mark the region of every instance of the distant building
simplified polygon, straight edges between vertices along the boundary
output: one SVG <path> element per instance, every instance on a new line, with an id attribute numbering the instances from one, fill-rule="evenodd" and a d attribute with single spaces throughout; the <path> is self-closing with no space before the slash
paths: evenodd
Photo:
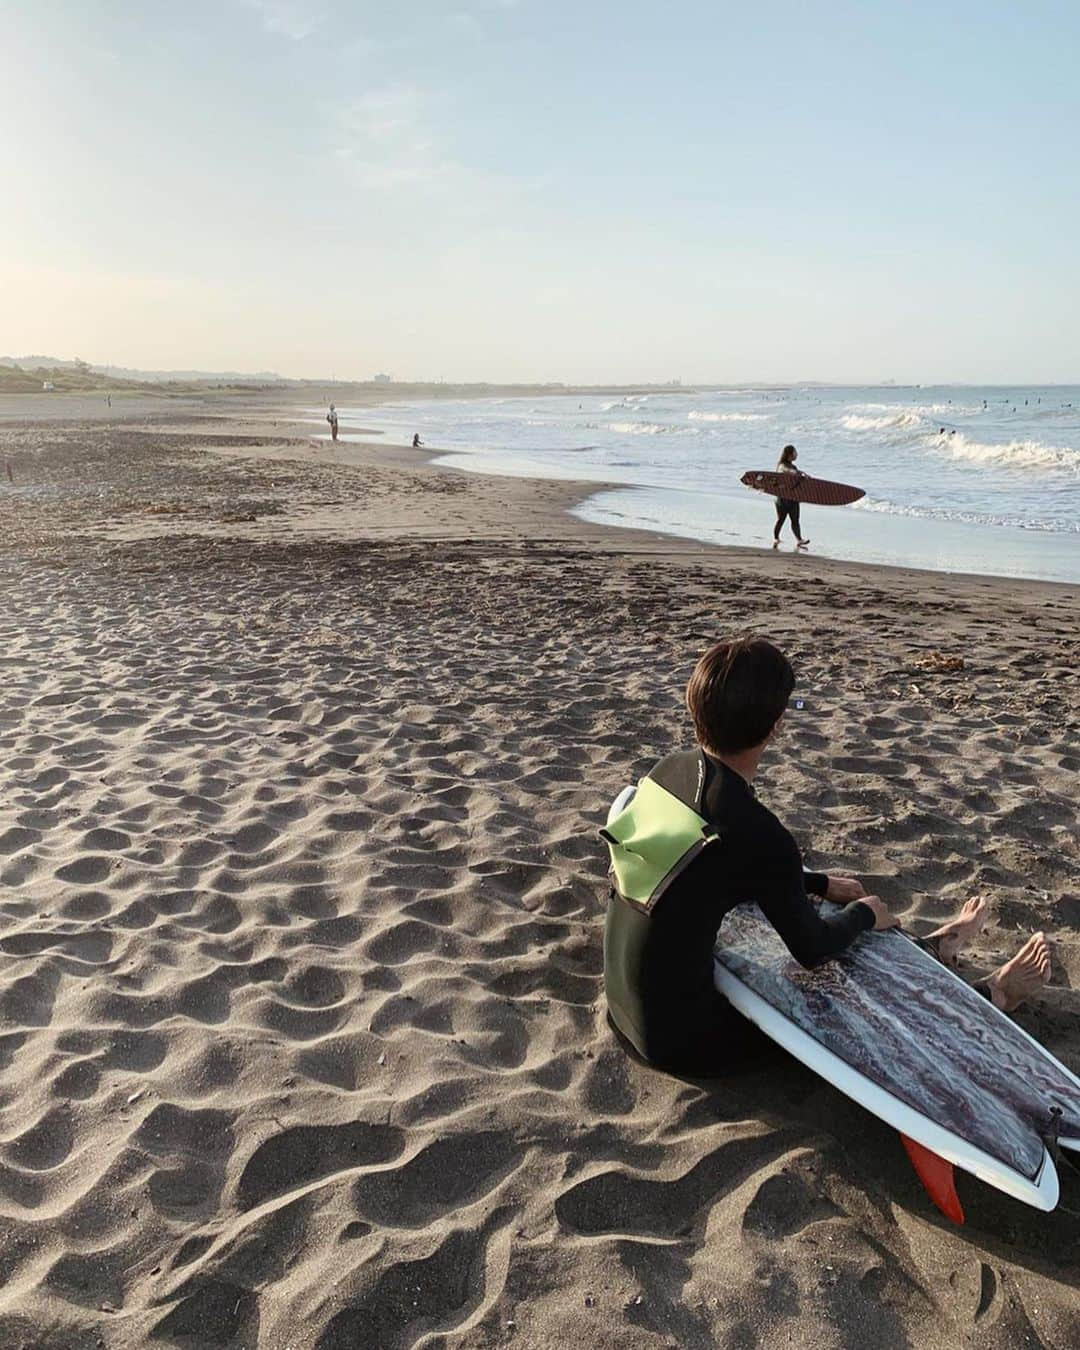
<path id="1" fill-rule="evenodd" d="M 373 376 L 373 383 L 378 384 L 388 384 L 393 383 L 393 378 L 390 374 L 380 373 Z"/>
<path id="2" fill-rule="evenodd" d="M 50 392 L 55 391 L 55 384 L 50 381 L 43 381 L 42 389 L 46 392 Z"/>

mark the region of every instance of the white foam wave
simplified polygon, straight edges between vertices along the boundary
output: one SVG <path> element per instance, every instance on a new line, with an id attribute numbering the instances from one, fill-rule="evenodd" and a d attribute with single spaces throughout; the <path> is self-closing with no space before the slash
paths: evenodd
<path id="1" fill-rule="evenodd" d="M 599 411 L 606 413 L 618 408 L 624 408 L 628 410 L 634 410 L 644 405 L 649 400 L 650 395 L 645 394 L 641 395 L 627 395 L 620 399 L 609 401 L 600 405 Z"/>
<path id="2" fill-rule="evenodd" d="M 1032 440 L 1016 440 L 1005 443 L 985 443 L 970 440 L 959 432 L 934 435 L 931 441 L 932 448 L 956 460 L 1017 469 L 1047 469 L 1068 472 L 1080 476 L 1080 450 L 1070 447 L 1056 447 Z"/>
<path id="3" fill-rule="evenodd" d="M 848 405 L 850 410 L 858 412 L 885 413 L 910 413 L 921 415 L 947 416 L 974 415 L 984 410 L 980 406 L 973 404 L 947 403 L 935 403 L 924 405 L 917 405 L 898 403 L 867 402 Z"/>
<path id="4" fill-rule="evenodd" d="M 766 420 L 771 420 L 773 414 L 761 413 L 727 412 L 710 412 L 693 410 L 688 413 L 688 420 L 714 423 L 733 422 L 750 422 Z"/>
<path id="5" fill-rule="evenodd" d="M 630 435 L 645 435 L 680 434 L 680 429 L 666 424 L 652 422 L 618 421 L 604 424 L 606 430 L 619 434 Z"/>
<path id="6" fill-rule="evenodd" d="M 1080 533 L 1080 526 L 1074 523 L 1009 513 L 984 513 L 953 509 L 903 505 L 886 500 L 865 497 L 853 505 L 851 509 L 918 519 L 954 521 L 987 526 L 1001 526 L 1053 533 Z"/>
<path id="7" fill-rule="evenodd" d="M 857 414 L 849 414 L 842 416 L 839 420 L 840 425 L 850 431 L 867 431 L 916 428 L 924 425 L 924 417 L 918 412 L 907 410 L 902 412 L 881 416 L 869 416 Z"/>

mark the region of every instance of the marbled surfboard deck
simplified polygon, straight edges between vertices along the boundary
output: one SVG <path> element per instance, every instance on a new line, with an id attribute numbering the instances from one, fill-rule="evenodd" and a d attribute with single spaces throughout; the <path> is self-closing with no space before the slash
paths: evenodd
<path id="1" fill-rule="evenodd" d="M 857 1073 L 930 1120 L 1025 1177 L 1034 1180 L 1044 1162 L 1044 1138 L 1052 1131 L 1051 1107 L 1061 1108 L 1060 1137 L 1080 1140 L 1080 1082 L 1006 1016 L 899 931 L 864 934 L 848 950 L 812 972 L 798 965 L 756 905 L 741 905 L 726 916 L 716 947 L 717 960 L 735 977 Z"/>

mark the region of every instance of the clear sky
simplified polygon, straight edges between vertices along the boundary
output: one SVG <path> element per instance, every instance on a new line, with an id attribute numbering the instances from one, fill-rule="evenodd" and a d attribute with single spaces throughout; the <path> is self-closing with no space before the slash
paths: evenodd
<path id="1" fill-rule="evenodd" d="M 299 376 L 596 381 L 881 380 L 1080 381 L 1080 7 L 1072 0 L 911 0 L 730 3 L 710 0 L 0 0 L 0 355 L 38 352 L 147 368 L 268 369 Z"/>

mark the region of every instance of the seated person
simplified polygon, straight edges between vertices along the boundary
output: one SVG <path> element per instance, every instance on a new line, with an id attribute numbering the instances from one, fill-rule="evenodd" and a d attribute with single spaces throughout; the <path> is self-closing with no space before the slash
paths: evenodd
<path id="1" fill-rule="evenodd" d="M 715 644 L 699 660 L 686 690 L 686 703 L 695 727 L 698 748 L 665 756 L 646 778 L 702 819 L 717 836 L 665 876 L 660 884 L 634 899 L 613 888 L 605 927 L 604 972 L 609 1019 L 621 1040 L 646 1061 L 671 1072 L 717 1077 L 775 1056 L 775 1046 L 716 990 L 713 979 L 713 949 L 724 915 L 740 902 L 755 901 L 798 962 L 810 968 L 845 950 L 861 933 L 893 927 L 899 922 L 879 897 L 867 895 L 858 880 L 804 871 L 797 843 L 775 815 L 758 801 L 751 784 L 761 758 L 780 726 L 796 678 L 788 659 L 772 644 L 762 638 L 748 637 Z M 1039 932 L 1008 962 L 976 988 L 1007 1012 L 1049 979 L 1049 947 Z M 925 942 L 948 965 L 985 922 L 985 900 L 975 899 Z M 821 914 L 811 896 L 844 904 L 837 913 Z"/>

